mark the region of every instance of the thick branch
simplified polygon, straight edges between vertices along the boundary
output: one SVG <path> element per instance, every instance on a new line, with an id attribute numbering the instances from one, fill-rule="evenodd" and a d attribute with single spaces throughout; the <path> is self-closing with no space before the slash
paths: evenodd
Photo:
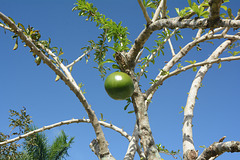
<path id="1" fill-rule="evenodd" d="M 220 10 L 221 4 L 225 1 L 221 0 L 209 0 L 209 9 L 210 7 L 209 12 L 209 17 L 208 22 L 209 20 L 209 24 L 208 26 L 212 28 L 217 28 L 215 27 L 214 27 L 217 21 L 218 22 L 220 19 Z"/>
<path id="2" fill-rule="evenodd" d="M 199 160 L 208 160 L 213 157 L 215 158 L 226 152 L 232 152 L 230 153 L 236 152 L 240 152 L 240 142 L 238 141 L 229 141 L 227 142 L 216 142 L 212 144 L 212 145 L 205 149 L 204 150 L 202 154 L 196 159 Z"/>
<path id="3" fill-rule="evenodd" d="M 69 87 L 75 94 L 83 105 L 87 113 L 90 120 L 95 131 L 96 136 L 99 142 L 101 154 L 104 158 L 104 156 L 108 156 L 110 153 L 108 148 L 108 144 L 104 136 L 103 132 L 96 116 L 90 105 L 89 105 L 82 92 L 72 77 L 70 73 L 65 66 L 61 65 L 60 67 L 62 68 L 66 75 L 64 75 L 60 69 L 56 67 L 48 57 L 38 48 L 36 46 L 31 40 L 31 39 L 26 36 L 21 29 L 16 26 L 9 18 L 2 13 L 0 11 L 0 17 L 4 22 L 4 23 L 8 24 L 15 34 L 17 34 L 35 54 L 39 56 L 55 73 L 60 76 L 60 77 Z"/>
<path id="4" fill-rule="evenodd" d="M 150 30 L 153 31 L 160 30 L 164 28 L 164 27 L 172 29 L 179 27 L 180 28 L 188 28 L 195 29 L 200 28 L 204 29 L 209 28 L 208 18 L 207 20 L 206 18 L 200 19 L 182 19 L 179 17 L 175 17 L 177 18 L 161 19 L 156 21 L 152 23 L 149 27 Z M 214 27 L 216 28 L 221 27 L 227 27 L 236 28 L 240 28 L 240 20 L 233 20 L 227 19 L 223 19 L 216 23 Z"/>
<path id="5" fill-rule="evenodd" d="M 209 28 L 208 23 L 208 19 L 205 18 L 201 19 L 182 19 L 178 17 L 177 18 L 161 19 L 156 21 L 151 24 L 140 33 L 132 47 L 129 51 L 127 55 L 128 56 L 129 64 L 130 68 L 134 68 L 136 64 L 135 62 L 137 62 L 135 60 L 139 52 L 143 47 L 143 46 L 150 36 L 154 31 L 163 29 L 164 27 L 173 29 L 178 28 L 189 28 L 193 29 L 202 28 L 204 29 Z M 220 23 L 215 24 L 215 27 L 223 27 L 240 28 L 240 20 L 234 20 L 224 19 L 219 22 Z"/>
<path id="6" fill-rule="evenodd" d="M 143 47 L 145 43 L 148 39 L 152 33 L 151 29 L 145 28 L 139 35 L 135 41 L 135 42 L 132 47 L 126 55 L 128 56 L 127 60 L 128 58 L 129 67 L 133 69 L 135 67 L 136 63 L 136 58 L 138 54 Z"/>
<path id="7" fill-rule="evenodd" d="M 127 151 L 125 155 L 124 160 L 133 160 L 134 158 L 136 150 L 137 151 L 140 157 L 140 158 L 144 160 L 146 158 L 143 152 L 142 151 L 141 147 L 138 145 L 139 137 L 139 133 L 138 126 L 139 125 L 135 124 L 134 130 L 129 144 L 128 147 Z"/>
<path id="8" fill-rule="evenodd" d="M 147 111 L 147 107 L 145 103 L 146 98 L 142 92 L 141 91 L 138 85 L 138 83 L 135 78 L 134 80 L 135 84 L 135 90 L 133 96 L 132 95 L 133 104 L 136 116 L 139 132 L 140 142 L 143 147 L 144 153 L 146 157 L 146 159 L 148 159 L 152 160 L 152 159 L 156 160 L 160 160 L 161 158 L 156 147 L 150 126 L 149 121 L 149 119 Z"/>
<path id="9" fill-rule="evenodd" d="M 186 105 L 184 111 L 184 119 L 182 132 L 183 136 L 183 158 L 186 160 L 192 160 L 189 153 L 196 153 L 193 140 L 192 127 L 193 112 L 195 104 L 198 91 L 201 86 L 202 81 L 205 75 L 210 68 L 211 68 L 212 64 L 208 64 L 203 66 L 202 66 L 197 73 L 194 80 L 193 80 L 188 96 Z M 212 54 L 207 60 L 208 61 L 210 61 L 218 58 L 221 53 L 230 45 L 235 41 L 233 40 L 227 40 L 221 44 Z M 196 156 L 198 155 L 196 154 L 195 154 Z"/>

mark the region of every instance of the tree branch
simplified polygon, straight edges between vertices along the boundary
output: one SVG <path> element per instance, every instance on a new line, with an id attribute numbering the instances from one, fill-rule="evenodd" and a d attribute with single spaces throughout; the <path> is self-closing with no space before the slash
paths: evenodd
<path id="1" fill-rule="evenodd" d="M 153 17 L 152 20 L 154 22 L 157 20 L 160 14 L 161 10 L 163 11 L 162 18 L 165 18 L 166 14 L 166 7 L 167 9 L 166 5 L 166 1 L 168 0 L 161 0 L 161 1 L 155 12 Z"/>
<path id="2" fill-rule="evenodd" d="M 208 24 L 209 22 L 208 26 L 211 28 L 216 28 L 215 25 L 215 23 L 216 25 L 219 20 L 220 22 L 220 10 L 221 4 L 225 1 L 221 0 L 209 0 L 209 13 Z"/>
<path id="3" fill-rule="evenodd" d="M 42 132 L 46 130 L 50 130 L 50 129 L 64 125 L 66 125 L 74 123 L 91 123 L 90 119 L 76 119 L 72 118 L 74 119 L 59 122 L 57 123 L 46 126 L 43 127 L 27 133 L 19 136 L 15 138 L 11 139 L 1 142 L 0 141 L 0 146 L 3 145 L 17 141 L 23 138 L 25 138 L 29 136 L 37 133 Z M 115 131 L 119 133 L 130 141 L 131 141 L 132 137 L 129 135 L 122 129 L 114 125 L 103 121 L 98 121 L 100 122 L 98 123 L 107 128 L 113 129 Z"/>
<path id="4" fill-rule="evenodd" d="M 168 40 L 169 45 L 172 55 L 173 58 L 175 56 L 175 52 L 170 38 L 173 37 L 168 34 L 169 37 Z M 168 33 L 168 32 L 167 28 L 164 28 L 165 32 Z M 175 32 L 179 29 L 178 28 L 174 30 Z"/>
<path id="5" fill-rule="evenodd" d="M 60 77 L 69 87 L 75 94 L 83 105 L 87 113 L 90 120 L 95 131 L 96 136 L 99 142 L 100 148 L 100 154 L 104 157 L 110 155 L 111 153 L 109 152 L 108 145 L 101 127 L 95 114 L 91 107 L 88 103 L 79 87 L 72 77 L 70 72 L 68 70 L 63 64 L 59 63 L 61 68 L 62 68 L 66 75 L 58 68 L 52 63 L 51 59 L 50 59 L 32 42 L 30 38 L 25 35 L 21 29 L 17 27 L 17 25 L 13 22 L 6 16 L 2 13 L 0 11 L 0 19 L 2 19 L 4 23 L 6 23 L 13 31 L 16 34 L 25 42 L 28 47 L 46 63 L 56 74 L 60 76 Z M 51 54 L 50 50 L 45 50 Z M 51 56 L 55 56 L 53 53 Z M 59 60 L 55 61 L 58 62 L 58 61 Z"/>
<path id="6" fill-rule="evenodd" d="M 164 27 L 172 29 L 179 28 L 188 28 L 195 29 L 200 28 L 204 29 L 209 28 L 208 25 L 208 19 L 205 18 L 201 19 L 182 19 L 179 17 L 175 17 L 177 18 L 161 19 L 156 21 L 151 24 L 140 33 L 132 47 L 129 51 L 127 55 L 128 56 L 129 64 L 130 68 L 134 68 L 136 64 L 135 61 L 135 60 L 139 52 L 143 47 L 143 46 L 150 36 L 154 31 L 163 29 Z M 215 24 L 215 27 L 223 27 L 240 28 L 240 20 L 234 20 L 224 19 L 219 22 L 220 23 Z"/>
<path id="7" fill-rule="evenodd" d="M 163 75 L 162 82 L 166 80 L 168 78 L 172 76 L 177 75 L 182 72 L 187 70 L 192 69 L 192 68 L 201 66 L 206 65 L 217 63 L 223 62 L 227 61 L 240 60 L 240 56 L 232 56 L 228 57 L 220 58 L 210 60 L 206 60 L 202 62 L 194 63 L 196 64 L 191 64 L 187 66 L 180 68 L 177 69 L 164 76 Z"/>
<path id="8" fill-rule="evenodd" d="M 147 23 L 147 25 L 150 25 L 152 22 L 150 18 L 144 5 L 143 4 L 142 0 L 138 0 L 138 2 L 141 8 Z"/>
<path id="9" fill-rule="evenodd" d="M 160 72 L 155 79 L 155 83 L 150 86 L 150 87 L 145 93 L 147 97 L 152 97 L 152 95 L 156 90 L 157 87 L 162 84 L 162 79 L 164 75 L 162 75 L 162 71 L 167 72 L 169 72 L 172 67 L 182 58 L 195 46 L 199 43 L 203 42 L 210 39 L 217 39 L 222 38 L 225 36 L 221 34 L 214 35 L 206 34 L 201 37 L 189 43 L 178 52 L 163 68 Z"/>
<path id="10" fill-rule="evenodd" d="M 183 138 L 183 158 L 187 160 L 192 160 L 189 153 L 195 153 L 196 153 L 193 140 L 192 128 L 192 124 L 193 112 L 195 104 L 198 91 L 201 86 L 202 81 L 205 75 L 210 68 L 211 68 L 212 64 L 209 64 L 202 66 L 197 73 L 192 83 L 188 96 L 186 105 L 184 109 L 184 119 L 182 132 Z M 212 60 L 217 59 L 228 46 L 232 44 L 235 40 L 227 40 L 221 44 L 211 55 L 207 60 L 208 61 Z M 197 153 L 196 156 L 196 157 L 193 158 L 197 158 Z"/>
<path id="11" fill-rule="evenodd" d="M 94 46 L 93 48 L 85 52 L 75 60 L 71 63 L 66 66 L 68 68 L 72 67 L 72 66 L 81 60 L 82 60 L 82 58 L 88 54 L 93 50 L 95 49 Z"/>
<path id="12" fill-rule="evenodd" d="M 9 27 L 1 23 L 0 22 L 0 27 L 1 27 L 10 31 L 11 31 L 13 30 Z"/>
<path id="13" fill-rule="evenodd" d="M 172 29 L 179 27 L 180 28 L 188 28 L 195 29 L 200 28 L 204 29 L 209 28 L 209 24 L 208 19 L 204 18 L 200 19 L 183 19 L 179 17 L 174 17 L 176 18 L 162 19 L 158 20 L 152 23 L 149 27 L 150 31 L 154 31 L 163 29 L 164 27 Z M 223 27 L 240 28 L 240 20 L 233 20 L 227 19 L 223 19 L 214 25 L 215 28 Z"/>
<path id="14" fill-rule="evenodd" d="M 156 147 L 150 126 L 149 121 L 149 119 L 147 111 L 147 107 L 145 103 L 146 98 L 144 94 L 141 91 L 139 87 L 138 82 L 134 78 L 135 86 L 134 84 L 135 90 L 132 97 L 133 104 L 139 130 L 139 132 L 140 142 L 143 148 L 146 159 L 162 160 L 161 159 L 161 158 Z"/>
<path id="15" fill-rule="evenodd" d="M 167 36 L 164 40 L 158 47 L 156 51 L 152 53 L 146 63 L 145 62 L 143 69 L 142 67 L 138 76 L 137 79 L 138 83 L 140 80 L 140 78 L 143 74 L 146 68 L 149 64 L 155 57 L 155 56 L 159 51 L 159 50 L 163 49 L 162 48 L 169 39 L 177 32 L 178 28 L 177 28 L 169 35 L 167 35 Z"/>
<path id="16" fill-rule="evenodd" d="M 139 133 L 138 126 L 139 125 L 135 124 L 134 130 L 129 144 L 128 147 L 127 151 L 125 155 L 124 160 L 133 160 L 135 155 L 136 150 L 137 151 L 139 155 L 142 160 L 146 160 L 144 159 L 146 158 L 141 148 L 138 144 L 139 138 Z"/>
<path id="17" fill-rule="evenodd" d="M 226 152 L 232 152 L 230 153 L 236 152 L 240 152 L 240 142 L 238 141 L 230 141 L 226 142 L 216 142 L 211 145 L 207 148 L 205 149 L 204 150 L 201 155 L 196 159 L 199 160 L 208 160 L 213 157 L 214 159 L 222 154 Z"/>

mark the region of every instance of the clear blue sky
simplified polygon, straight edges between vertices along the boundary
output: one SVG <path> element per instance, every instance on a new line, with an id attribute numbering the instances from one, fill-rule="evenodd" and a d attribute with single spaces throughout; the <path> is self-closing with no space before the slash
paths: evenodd
<path id="1" fill-rule="evenodd" d="M 28 48 L 23 47 L 23 43 L 19 43 L 19 47 L 17 51 L 12 50 L 15 41 L 11 39 L 12 33 L 8 32 L 4 35 L 4 30 L 0 28 L 0 44 L 1 56 L 0 71 L 1 75 L 0 82 L 0 106 L 1 110 L 0 123 L 0 131 L 7 134 L 10 130 L 8 116 L 9 109 L 20 110 L 23 106 L 27 107 L 27 112 L 31 115 L 35 125 L 39 127 L 74 118 L 82 118 L 87 116 L 81 104 L 76 97 L 62 81 L 54 82 L 55 74 L 44 63 L 37 67 Z M 222 63 L 222 68 L 218 69 L 216 64 L 208 72 L 203 82 L 204 87 L 199 90 L 198 99 L 194 110 L 193 129 L 195 146 L 201 153 L 203 149 L 198 146 L 208 146 L 222 137 L 227 136 L 225 141 L 240 140 L 239 115 L 240 110 L 239 95 L 240 86 L 239 82 L 240 76 L 240 61 Z M 26 26 L 29 24 L 40 31 L 43 40 L 52 37 L 52 46 L 63 47 L 64 56 L 70 63 L 84 52 L 80 49 L 88 44 L 88 40 L 96 40 L 101 31 L 96 28 L 94 23 L 87 22 L 75 12 L 71 11 L 76 0 L 21 0 L 0 0 L 0 11 Z M 149 109 L 150 122 L 156 144 L 160 143 L 170 150 L 182 150 L 182 131 L 183 113 L 180 114 L 181 106 L 185 106 L 188 92 L 196 72 L 189 70 L 164 82 L 155 95 Z M 94 68 L 93 55 L 88 64 L 83 61 L 73 67 L 73 76 L 78 83 L 82 82 L 86 91 L 86 97 L 99 118 L 102 112 L 105 119 L 123 129 L 131 135 L 135 122 L 135 115 L 126 113 L 133 109 L 130 105 L 127 111 L 122 110 L 127 102 L 112 100 L 106 93 L 104 89 L 104 82 L 100 77 L 98 71 Z M 127 26 L 130 32 L 129 39 L 133 42 L 144 27 L 145 21 L 136 0 L 124 0 L 120 1 L 112 0 L 91 0 L 94 4 L 103 14 L 117 22 L 123 21 L 123 26 Z M 90 124 L 73 124 L 60 127 L 45 132 L 51 142 L 62 128 L 70 136 L 75 136 L 75 142 L 69 152 L 69 160 L 89 159 L 93 160 L 97 158 L 88 147 L 90 142 L 95 138 L 94 132 Z M 118 159 L 123 159 L 127 148 L 128 141 L 122 136 L 107 128 L 103 128 L 111 153 Z M 155 65 L 149 68 L 148 80 L 142 79 L 141 84 L 146 88 L 150 86 L 149 79 L 154 79 L 164 64 L 163 61 L 170 59 L 170 51 L 167 44 L 165 50 L 165 56 L 160 56 Z M 205 43 L 201 45 L 202 51 L 197 53 L 195 47 L 184 60 L 204 60 L 222 41 L 215 41 L 214 45 Z M 184 40 L 172 41 L 177 52 L 180 46 L 183 46 L 192 40 L 196 33 L 190 29 L 182 30 Z M 187 5 L 187 0 L 169 0 L 167 4 L 172 16 L 176 16 L 175 7 L 182 9 Z M 232 8 L 235 16 L 240 2 L 232 0 L 226 5 Z M 218 160 L 231 159 L 239 159 L 240 153 L 236 154 L 225 154 Z M 155 45 L 153 40 L 157 36 L 153 34 L 146 46 L 150 48 Z M 174 159 L 170 156 L 161 155 L 165 159 Z M 114 52 L 109 49 L 109 57 Z M 223 56 L 229 56 L 228 52 L 224 52 Z M 108 74 L 114 71 L 109 71 Z"/>

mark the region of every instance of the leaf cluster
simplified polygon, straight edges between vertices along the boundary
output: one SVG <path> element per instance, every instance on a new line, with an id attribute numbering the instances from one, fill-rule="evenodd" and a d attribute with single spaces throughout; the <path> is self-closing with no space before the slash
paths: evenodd
<path id="1" fill-rule="evenodd" d="M 171 150 L 173 151 L 169 151 L 169 150 L 164 147 L 166 146 L 163 146 L 160 144 L 155 145 L 157 146 L 158 152 L 164 153 L 168 155 L 172 155 L 176 160 L 175 154 L 176 155 L 180 154 L 180 150 L 176 151 Z"/>
<path id="2" fill-rule="evenodd" d="M 85 21 L 90 21 L 95 22 L 97 27 L 99 27 L 99 29 L 103 30 L 103 33 L 98 36 L 98 40 L 99 41 L 95 42 L 91 39 L 91 45 L 94 45 L 95 49 L 94 57 L 94 61 L 98 64 L 98 67 L 96 67 L 100 72 L 101 73 L 101 77 L 104 77 L 108 68 L 103 65 L 105 61 L 106 55 L 108 51 L 108 49 L 112 49 L 116 52 L 123 52 L 129 50 L 128 46 L 131 42 L 130 41 L 126 36 L 130 34 L 127 31 L 127 27 L 123 27 L 121 22 L 118 23 L 118 24 L 111 19 L 107 18 L 106 17 L 105 15 L 98 12 L 96 7 L 94 7 L 92 3 L 87 2 L 84 0 L 78 0 L 78 2 L 74 4 L 77 5 L 71 10 L 75 11 L 79 11 L 78 15 L 80 16 L 87 17 Z M 110 47 L 109 43 L 112 42 L 113 40 L 113 43 Z"/>
<path id="3" fill-rule="evenodd" d="M 9 127 L 13 127 L 12 128 L 11 132 L 7 135 L 1 132 L 0 133 L 0 141 L 2 142 L 9 139 L 12 135 L 18 135 L 29 132 L 30 128 L 29 127 L 32 123 L 31 116 L 30 116 L 26 113 L 26 109 L 27 108 L 23 107 L 20 112 L 14 110 L 10 110 L 10 118 L 9 116 L 10 123 Z M 18 151 L 18 148 L 22 146 L 21 144 L 18 144 L 14 142 L 5 145 L 1 145 L 0 148 L 0 159 L 17 159 L 21 157 L 22 155 L 22 153 Z M 19 130 L 15 132 L 11 133 L 16 128 L 20 129 Z"/>
<path id="4" fill-rule="evenodd" d="M 128 110 L 127 109 L 132 102 L 131 98 L 128 98 L 127 100 L 126 98 L 127 104 L 124 108 L 124 110 Z M 130 114 L 131 113 L 134 113 L 134 110 L 132 110 L 127 112 Z"/>
<path id="5" fill-rule="evenodd" d="M 47 143 L 47 138 L 44 133 L 37 133 L 28 137 L 26 137 L 23 143 L 19 144 L 15 142 L 0 146 L 0 159 L 7 159 L 11 160 L 18 159 L 30 160 L 38 158 L 39 159 L 50 160 L 54 159 L 59 160 L 65 158 L 65 156 L 68 156 L 68 152 L 67 152 L 73 142 L 74 138 L 75 137 L 71 137 L 68 142 L 68 137 L 63 130 L 62 130 L 60 134 L 54 141 L 51 146 Z M 9 135 L 5 135 L 4 133 L 0 132 L 0 142 L 6 141 L 7 140 L 13 135 L 21 135 L 27 133 L 36 129 L 38 129 L 32 125 L 31 115 L 30 117 L 26 112 L 26 108 L 24 107 L 20 111 L 20 112 L 14 110 L 10 110 L 10 118 L 9 116 L 10 123 L 9 127 L 13 127 Z M 13 132 L 11 135 L 11 132 L 18 127 L 19 131 Z M 23 146 L 23 151 L 19 151 L 19 147 Z"/>
<path id="6" fill-rule="evenodd" d="M 68 152 L 67 152 L 73 142 L 74 138 L 72 136 L 68 142 L 68 137 L 62 129 L 60 133 L 57 137 L 56 137 L 51 145 L 48 144 L 48 141 L 46 135 L 43 133 L 37 133 L 26 138 L 23 144 L 24 144 L 23 149 L 24 147 L 23 153 L 21 158 L 24 159 L 29 160 L 34 159 L 37 157 L 39 158 L 37 159 L 50 160 L 54 160 L 52 159 L 58 160 L 65 159 L 66 156 L 69 156 Z M 32 127 L 31 130 L 33 130 L 37 129 L 36 127 Z"/>
<path id="7" fill-rule="evenodd" d="M 196 62 L 196 60 L 191 61 L 193 60 L 191 60 L 187 61 L 189 60 L 184 61 L 187 62 L 191 64 L 195 64 Z M 197 71 L 197 67 L 194 67 L 192 68 L 195 73 Z"/>
<path id="8" fill-rule="evenodd" d="M 58 61 L 62 63 L 62 62 L 66 62 L 67 64 L 67 60 L 63 59 L 60 59 L 59 57 L 64 54 L 64 53 L 61 47 L 60 49 L 57 47 L 50 47 L 51 39 L 50 37 L 48 40 L 40 40 L 41 36 L 39 30 L 35 30 L 34 27 L 33 27 L 29 25 L 28 26 L 26 29 L 23 24 L 19 23 L 17 25 L 21 30 L 22 28 L 23 33 L 29 38 L 30 38 L 35 45 L 48 57 L 49 57 L 49 55 L 46 51 L 46 49 L 48 49 L 52 51 L 52 53 L 56 54 L 58 58 Z M 19 35 L 15 34 L 11 37 L 14 39 L 15 39 L 15 44 L 13 48 L 13 50 L 19 49 L 18 48 L 18 36 Z M 41 58 L 35 54 L 31 49 L 30 52 L 32 52 L 35 59 L 35 63 L 38 65 L 42 64 L 41 63 Z M 58 66 L 56 61 L 52 60 L 52 62 L 56 64 Z M 11 17 L 10 19 L 16 24 L 14 20 Z M 23 46 L 26 47 L 26 44 Z M 39 46 L 42 45 L 43 47 Z"/>
<path id="9" fill-rule="evenodd" d="M 148 47 L 143 47 L 149 51 L 150 55 L 149 55 L 140 59 L 141 63 L 139 63 L 138 68 L 143 69 L 144 69 L 149 66 L 149 62 L 152 62 L 150 63 L 155 64 L 155 58 L 159 57 L 161 52 L 163 56 L 164 54 L 164 42 L 172 33 L 172 31 L 168 29 L 164 30 L 160 33 L 157 34 L 158 38 L 157 40 L 154 40 L 156 44 L 157 45 L 153 46 L 153 49 L 149 49 Z M 179 33 L 181 33 L 180 31 L 176 31 L 176 33 L 174 34 L 176 41 L 179 38 L 183 39 L 183 36 Z M 143 74 L 146 79 L 148 71 L 146 70 L 144 70 Z M 151 58 L 149 57 L 154 56 Z M 139 75 L 139 73 L 136 74 Z M 148 64 L 147 66 L 145 65 Z"/>

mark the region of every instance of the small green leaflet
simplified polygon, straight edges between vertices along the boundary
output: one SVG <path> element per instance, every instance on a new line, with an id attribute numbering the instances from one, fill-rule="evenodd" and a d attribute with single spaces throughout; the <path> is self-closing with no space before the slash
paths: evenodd
<path id="1" fill-rule="evenodd" d="M 107 63 L 116 63 L 114 60 L 108 59 L 104 61 L 99 64 L 99 68 L 100 67 L 104 64 Z"/>
<path id="2" fill-rule="evenodd" d="M 58 74 L 55 79 L 55 83 L 56 82 L 60 79 L 60 76 Z"/>
<path id="3" fill-rule="evenodd" d="M 100 121 L 104 121 L 103 122 L 107 120 L 103 119 L 103 114 L 101 113 L 100 112 L 101 116 Z"/>
<path id="4" fill-rule="evenodd" d="M 16 50 L 18 47 L 18 38 L 17 36 L 16 40 L 13 50 Z"/>
<path id="5" fill-rule="evenodd" d="M 134 113 L 134 111 L 130 111 L 128 112 L 129 114 Z"/>
<path id="6" fill-rule="evenodd" d="M 196 60 L 192 60 L 194 61 L 190 60 L 190 61 L 186 60 L 185 62 L 187 62 L 191 64 L 195 64 L 196 62 Z M 195 73 L 197 71 L 197 67 L 194 67 L 192 68 Z"/>
<path id="7" fill-rule="evenodd" d="M 221 64 L 220 62 L 218 65 L 219 70 L 220 69 L 222 65 Z"/>

